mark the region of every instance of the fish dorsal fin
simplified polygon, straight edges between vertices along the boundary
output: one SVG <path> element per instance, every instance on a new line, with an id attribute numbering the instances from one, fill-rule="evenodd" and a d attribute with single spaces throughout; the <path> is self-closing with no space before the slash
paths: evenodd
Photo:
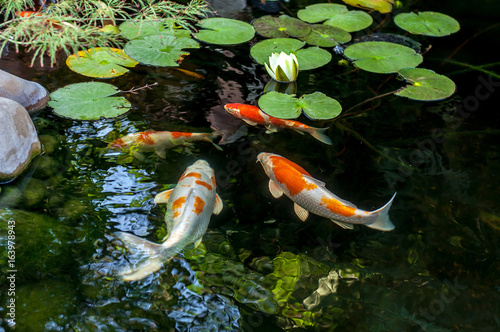
<path id="1" fill-rule="evenodd" d="M 348 223 L 342 222 L 335 220 L 331 219 L 332 222 L 336 223 L 336 224 L 344 229 L 354 230 L 353 229 L 353 225 Z"/>
<path id="2" fill-rule="evenodd" d="M 315 184 L 319 187 L 325 187 L 325 183 L 317 179 L 312 177 L 312 176 L 307 175 L 303 175 L 303 178 Z"/>
<path id="3" fill-rule="evenodd" d="M 218 215 L 221 211 L 223 208 L 223 203 L 219 195 L 217 193 L 216 196 L 214 207 L 213 214 Z"/>
<path id="4" fill-rule="evenodd" d="M 155 196 L 154 201 L 157 204 L 164 204 L 168 203 L 168 201 L 173 190 L 174 189 L 170 189 L 159 193 Z"/>
<path id="5" fill-rule="evenodd" d="M 296 214 L 299 218 L 299 219 L 303 221 L 307 220 L 307 219 L 309 215 L 309 211 L 305 209 L 296 203 L 294 203 L 294 210 Z"/>
<path id="6" fill-rule="evenodd" d="M 283 191 L 281 189 L 274 181 L 270 180 L 269 183 L 269 188 L 270 192 L 274 198 L 278 198 L 282 196 L 283 195 Z"/>
<path id="7" fill-rule="evenodd" d="M 252 126 L 257 126 L 258 124 L 252 121 L 246 119 L 242 119 L 243 121 Z"/>

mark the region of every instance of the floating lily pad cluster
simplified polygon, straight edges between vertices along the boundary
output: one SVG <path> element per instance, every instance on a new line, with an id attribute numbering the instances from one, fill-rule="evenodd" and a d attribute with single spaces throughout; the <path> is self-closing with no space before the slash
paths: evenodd
<path id="1" fill-rule="evenodd" d="M 397 91 L 396 95 L 417 100 L 436 100 L 446 98 L 455 92 L 455 85 L 450 79 L 426 69 L 416 69 L 423 61 L 419 44 L 409 37 L 395 34 L 371 34 L 352 41 L 351 33 L 368 28 L 374 21 L 367 12 L 360 10 L 350 10 L 344 5 L 328 3 L 309 5 L 298 12 L 296 18 L 284 15 L 276 16 L 267 15 L 254 20 L 251 24 L 237 20 L 217 17 L 204 19 L 198 24 L 199 30 L 195 33 L 176 27 L 168 20 L 126 21 L 119 26 L 120 35 L 127 41 L 123 50 L 112 48 L 94 48 L 71 55 L 66 62 L 69 68 L 83 75 L 96 78 L 115 77 L 127 73 L 129 69 L 140 63 L 145 65 L 177 67 L 184 56 L 189 54 L 188 49 L 200 48 L 199 42 L 220 45 L 232 45 L 245 43 L 253 39 L 256 33 L 265 39 L 253 44 L 249 53 L 257 63 L 264 65 L 273 53 L 293 53 L 296 57 L 301 71 L 314 69 L 324 66 L 332 60 L 332 52 L 327 48 L 338 47 L 343 51 L 343 56 L 359 69 L 373 73 L 388 74 L 398 73 L 409 85 Z M 314 119 L 330 119 L 340 114 L 341 106 L 337 101 L 324 95 L 311 94 L 300 97 L 273 92 L 265 95 L 258 101 L 263 110 L 274 116 L 282 118 L 293 118 L 303 113 Z M 393 22 L 400 28 L 412 34 L 439 37 L 457 32 L 460 28 L 458 21 L 444 14 L 434 12 L 398 13 Z M 86 111 L 81 113 L 68 105 L 73 100 L 84 100 L 86 94 L 78 89 L 96 90 L 94 85 L 69 85 L 64 93 L 75 94 L 75 98 L 61 98 L 62 91 L 53 94 L 53 105 L 61 115 L 80 119 L 106 117 L 118 114 L 127 108 L 121 98 L 119 104 L 107 103 L 114 111 L 102 107 L 99 116 Z M 347 4 L 359 8 L 387 13 L 391 11 L 398 1 L 388 0 L 342 0 Z M 119 90 L 111 86 L 95 94 L 92 102 L 81 102 L 83 106 L 95 105 L 97 99 L 108 98 Z M 75 111 L 74 117 L 69 114 L 67 109 Z"/>

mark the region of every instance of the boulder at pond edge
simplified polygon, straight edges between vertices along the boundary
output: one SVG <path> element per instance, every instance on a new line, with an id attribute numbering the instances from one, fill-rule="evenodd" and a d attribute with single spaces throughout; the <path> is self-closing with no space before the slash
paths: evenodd
<path id="1" fill-rule="evenodd" d="M 12 180 L 18 176 L 28 165 L 32 158 L 41 153 L 41 145 L 34 125 L 28 113 L 24 107 L 15 101 L 6 98 L 0 97 L 0 183 Z"/>
<path id="2" fill-rule="evenodd" d="M 0 70 L 0 97 L 8 98 L 17 102 L 23 106 L 29 113 L 34 113 L 46 106 L 49 99 L 49 92 L 41 85 L 35 82 L 29 81 L 18 77 L 2 70 Z"/>

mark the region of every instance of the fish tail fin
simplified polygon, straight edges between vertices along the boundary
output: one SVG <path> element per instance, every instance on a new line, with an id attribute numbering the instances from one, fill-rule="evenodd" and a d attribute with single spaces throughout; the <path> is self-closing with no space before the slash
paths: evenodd
<path id="1" fill-rule="evenodd" d="M 329 127 L 323 128 L 319 128 L 311 127 L 311 129 L 309 132 L 314 138 L 326 144 L 331 145 L 332 145 L 332 142 L 330 138 L 325 133 L 326 130 L 330 128 Z"/>
<path id="2" fill-rule="evenodd" d="M 118 232 L 113 235 L 123 242 L 124 246 L 128 249 L 128 256 L 130 265 L 122 268 L 118 271 L 118 274 L 123 281 L 136 281 L 142 279 L 155 272 L 161 269 L 164 263 L 173 257 L 176 254 L 170 250 L 166 249 L 163 245 L 154 243 L 128 233 L 122 232 Z"/>
<path id="3" fill-rule="evenodd" d="M 382 207 L 378 209 L 371 212 L 369 212 L 375 216 L 374 221 L 370 224 L 366 224 L 366 226 L 375 229 L 383 231 L 390 231 L 395 228 L 394 224 L 390 221 L 388 212 L 391 206 L 396 195 L 395 192 L 391 199 Z"/>
<path id="4" fill-rule="evenodd" d="M 223 151 L 223 149 L 217 144 L 212 140 L 215 139 L 215 138 L 223 136 L 223 134 L 222 132 L 217 130 L 218 131 L 214 131 L 209 135 L 207 136 L 206 140 L 210 142 L 214 147 L 220 151 Z"/>

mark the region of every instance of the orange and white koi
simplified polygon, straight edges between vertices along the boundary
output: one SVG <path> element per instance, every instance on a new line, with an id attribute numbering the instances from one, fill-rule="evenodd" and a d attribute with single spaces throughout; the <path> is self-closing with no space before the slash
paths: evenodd
<path id="1" fill-rule="evenodd" d="M 225 110 L 234 116 L 241 119 L 250 125 L 255 126 L 260 124 L 265 126 L 268 131 L 275 132 L 280 128 L 285 128 L 294 130 L 302 134 L 306 131 L 308 133 L 318 140 L 326 144 L 331 145 L 333 141 L 324 133 L 328 128 L 321 128 L 311 127 L 298 121 L 282 119 L 270 116 L 262 111 L 257 107 L 252 105 L 237 103 L 231 103 L 224 106 Z"/>
<path id="2" fill-rule="evenodd" d="M 130 134 L 115 140 L 108 145 L 109 149 L 120 149 L 132 153 L 137 159 L 144 159 L 143 152 L 154 152 L 162 158 L 166 159 L 166 150 L 181 145 L 190 145 L 191 142 L 198 141 L 206 141 L 212 143 L 217 149 L 222 150 L 218 145 L 213 142 L 213 139 L 221 135 L 218 132 L 208 133 L 172 132 L 168 131 L 144 131 Z"/>
<path id="3" fill-rule="evenodd" d="M 157 271 L 168 261 L 174 257 L 185 247 L 190 244 L 198 245 L 206 231 L 212 214 L 219 214 L 223 207 L 222 201 L 216 193 L 216 184 L 214 171 L 205 160 L 199 160 L 188 167 L 180 178 L 175 188 L 159 193 L 155 198 L 155 203 L 167 203 L 167 211 L 165 219 L 168 235 L 161 244 L 157 244 L 128 233 L 118 232 L 113 234 L 124 243 L 132 256 L 130 261 L 138 261 L 121 270 L 119 274 L 124 281 L 132 281 L 139 280 Z"/>
<path id="4" fill-rule="evenodd" d="M 352 203 L 342 199 L 326 189 L 325 184 L 319 180 L 313 178 L 310 174 L 297 164 L 279 155 L 270 153 L 262 152 L 257 156 L 257 160 L 261 163 L 266 173 L 270 179 L 269 184 L 269 189 L 273 197 L 278 198 L 284 194 L 294 202 L 294 211 L 303 222 L 308 218 L 309 212 L 329 219 L 343 228 L 353 229 L 352 224 L 361 224 L 371 228 L 383 231 L 389 231 L 394 229 L 394 226 L 390 220 L 388 213 L 396 193 L 382 208 L 372 211 L 366 211 L 359 209 Z"/>

